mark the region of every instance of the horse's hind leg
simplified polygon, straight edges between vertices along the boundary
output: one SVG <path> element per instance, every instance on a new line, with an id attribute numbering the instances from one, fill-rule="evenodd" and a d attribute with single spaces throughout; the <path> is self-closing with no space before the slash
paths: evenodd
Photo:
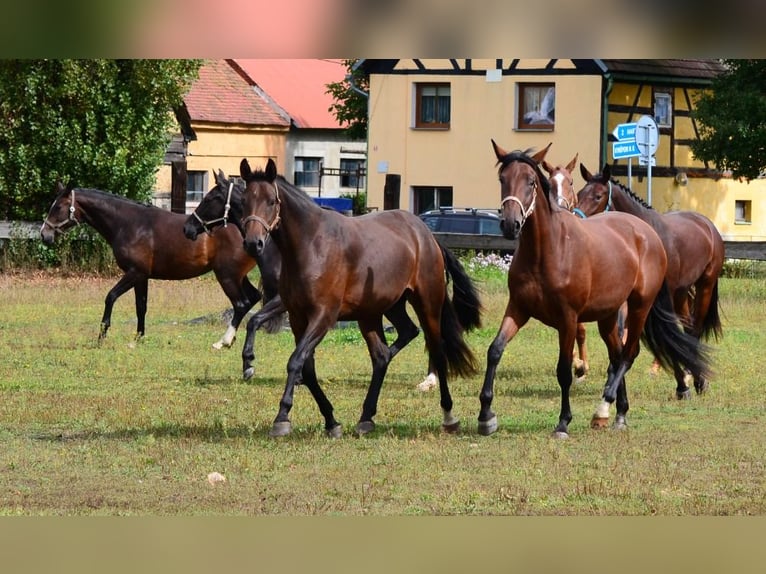
<path id="1" fill-rule="evenodd" d="M 363 404 L 362 414 L 356 427 L 356 431 L 360 436 L 371 432 L 375 426 L 373 419 L 377 411 L 377 405 L 381 388 L 391 359 L 393 355 L 390 348 L 386 346 L 381 319 L 362 319 L 358 322 L 360 330 L 367 344 L 368 349 L 372 364 L 372 375 L 368 391 Z"/>
<path id="2" fill-rule="evenodd" d="M 577 323 L 576 340 L 579 355 L 573 359 L 574 369 L 574 374 L 577 378 L 576 382 L 581 382 L 584 380 L 589 368 L 587 357 L 586 338 L 586 328 L 584 323 Z"/>
<path id="3" fill-rule="evenodd" d="M 100 327 L 100 331 L 98 339 L 100 345 L 105 338 L 108 330 L 111 324 L 111 316 L 114 304 L 116 300 L 135 285 L 139 279 L 136 273 L 132 272 L 127 272 L 107 294 L 105 301 L 105 305 Z"/>
<path id="4" fill-rule="evenodd" d="M 406 298 L 403 296 L 394 306 L 385 313 L 386 318 L 390 321 L 396 330 L 397 334 L 397 339 L 388 347 L 391 354 L 391 359 L 419 334 L 420 330 L 407 313 L 406 308 Z M 429 363 L 429 371 L 425 380 L 418 384 L 417 389 L 424 391 L 429 390 L 437 385 L 437 378 L 434 367 Z"/>
<path id="5" fill-rule="evenodd" d="M 263 325 L 283 314 L 286 310 L 282 302 L 281 297 L 277 296 L 271 300 L 249 319 L 246 328 L 246 337 L 242 352 L 243 370 L 243 379 L 248 380 L 253 377 L 254 371 L 253 362 L 255 358 L 254 348 L 255 336 L 256 331 Z"/>
<path id="6" fill-rule="evenodd" d="M 216 270 L 215 273 L 220 285 L 232 304 L 233 310 L 233 316 L 224 334 L 217 342 L 212 345 L 214 349 L 229 348 L 233 343 L 236 336 L 236 331 L 243 318 L 250 310 L 261 298 L 261 293 L 250 282 L 246 276 L 241 278 L 228 275 L 224 270 Z"/>

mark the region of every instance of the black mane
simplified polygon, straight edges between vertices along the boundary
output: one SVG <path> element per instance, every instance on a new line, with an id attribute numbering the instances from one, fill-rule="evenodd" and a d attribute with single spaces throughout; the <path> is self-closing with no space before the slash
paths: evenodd
<path id="1" fill-rule="evenodd" d="M 498 162 L 500 165 L 498 169 L 498 175 L 511 163 L 518 161 L 525 163 L 531 167 L 536 173 L 545 193 L 544 194 L 547 201 L 550 190 L 550 183 L 546 177 L 543 174 L 539 166 L 527 153 L 533 149 L 531 148 L 524 151 L 516 150 L 509 153 L 504 156 Z"/>
<path id="2" fill-rule="evenodd" d="M 641 206 L 649 210 L 654 210 L 650 205 L 645 202 L 642 198 L 637 195 L 629 188 L 625 186 L 613 178 L 610 179 L 612 184 L 617 186 L 629 196 L 633 201 L 637 203 Z"/>
<path id="3" fill-rule="evenodd" d="M 280 192 L 289 191 L 291 196 L 298 200 L 314 206 L 319 207 L 306 192 L 292 184 L 281 175 L 277 175 L 275 181 L 279 187 Z M 270 177 L 269 178 L 264 170 L 259 169 L 251 172 L 245 181 L 245 185 L 254 182 L 264 181 L 269 183 L 272 181 Z"/>

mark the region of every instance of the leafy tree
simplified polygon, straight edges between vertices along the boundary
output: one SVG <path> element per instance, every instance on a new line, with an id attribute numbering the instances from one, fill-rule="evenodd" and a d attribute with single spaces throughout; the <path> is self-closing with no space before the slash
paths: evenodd
<path id="1" fill-rule="evenodd" d="M 201 62 L 196 60 L 101 60 L 0 60 L 0 218 L 39 221 L 44 217 L 53 199 L 52 192 L 56 180 L 71 181 L 77 186 L 98 188 L 138 200 L 148 199 L 175 122 L 172 110 L 181 103 L 184 95 L 197 75 Z"/>
<path id="2" fill-rule="evenodd" d="M 719 170 L 731 170 L 733 177 L 748 180 L 755 179 L 766 170 L 766 60 L 726 60 L 727 71 L 714 80 L 710 90 L 703 93 L 695 102 L 696 110 L 692 113 L 701 126 L 700 139 L 691 143 L 692 150 L 696 158 L 714 163 Z"/>
<path id="3" fill-rule="evenodd" d="M 366 140 L 367 135 L 368 105 L 368 97 L 359 91 L 369 93 L 369 79 L 360 69 L 354 70 L 353 67 L 357 60 L 350 59 L 343 61 L 348 71 L 346 80 L 328 84 L 326 92 L 332 95 L 335 101 L 327 110 L 333 113 L 340 124 L 346 126 L 346 134 L 353 139 Z"/>

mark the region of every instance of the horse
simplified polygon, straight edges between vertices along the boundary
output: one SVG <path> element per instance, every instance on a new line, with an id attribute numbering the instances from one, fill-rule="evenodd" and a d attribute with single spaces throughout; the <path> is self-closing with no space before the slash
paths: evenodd
<path id="1" fill-rule="evenodd" d="M 186 216 L 95 189 L 74 187 L 71 182 L 65 186 L 57 181 L 55 199 L 43 223 L 40 231 L 43 242 L 49 245 L 54 243 L 56 237 L 81 223 L 86 223 L 96 230 L 110 245 L 117 264 L 124 273 L 107 295 L 98 338 L 99 345 L 103 342 L 110 326 L 113 306 L 116 300 L 130 289 L 134 290 L 137 321 L 136 341 L 145 336 L 145 324 L 149 279 L 180 280 L 196 277 L 212 270 L 233 307 L 233 316 L 224 334 L 212 347 L 219 348 L 231 346 L 240 322 L 262 295 L 248 280 L 247 275 L 256 263 L 243 249 L 240 235 L 234 227 L 222 228 L 207 236 L 191 248 L 183 233 Z"/>
<path id="2" fill-rule="evenodd" d="M 269 242 L 275 242 L 282 256 L 282 271 L 278 291 L 288 312 L 296 346 L 288 361 L 285 389 L 269 436 L 284 436 L 291 432 L 290 413 L 295 385 L 299 377 L 312 394 L 324 418 L 326 435 L 335 438 L 342 436 L 341 426 L 334 417 L 332 405 L 320 387 L 316 374 L 314 356 L 316 347 L 337 320 L 355 320 L 365 341 L 372 364 L 371 380 L 355 430 L 361 436 L 374 430 L 378 398 L 389 365 L 394 356 L 418 334 L 418 329 L 407 313 L 406 304 L 413 306 L 422 329 L 430 362 L 438 376 L 444 431 L 457 432 L 460 422 L 452 413 L 453 403 L 448 384 L 447 375 L 467 376 L 477 371 L 476 359 L 464 338 L 465 332 L 481 324 L 481 304 L 474 284 L 454 255 L 438 243 L 426 225 L 414 214 L 401 210 L 389 210 L 351 218 L 336 212 L 321 209 L 309 196 L 277 173 L 276 165 L 270 158 L 264 171 L 252 171 L 246 158 L 240 163 L 240 175 L 246 183 L 242 201 L 245 250 L 255 255 L 261 253 Z M 387 345 L 382 320 L 384 316 L 395 326 L 398 336 L 391 345 Z M 448 293 L 448 279 L 453 282 L 452 297 Z"/>
<path id="3" fill-rule="evenodd" d="M 498 332 L 487 351 L 487 367 L 480 395 L 479 434 L 490 435 L 498 429 L 497 417 L 491 408 L 496 370 L 506 346 L 531 317 L 558 331 L 559 351 L 556 373 L 561 392 L 561 410 L 552 436 L 566 439 L 572 416 L 569 395 L 572 379 L 572 355 L 577 323 L 597 321 L 600 335 L 606 344 L 610 362 L 601 401 L 591 420 L 593 429 L 608 425 L 610 405 L 616 402 L 615 429 L 627 429 L 628 399 L 625 376 L 639 352 L 640 338 L 668 369 L 679 364 L 700 376 L 709 369 L 707 355 L 700 341 L 684 332 L 678 324 L 665 280 L 667 257 L 660 238 L 650 225 L 635 217 L 625 213 L 581 219 L 574 217 L 550 198 L 550 185 L 539 166 L 550 146 L 530 156 L 528 151 L 507 152 L 491 140 L 497 161 L 501 195 L 501 227 L 506 238 L 519 240 L 508 274 L 509 300 Z M 628 305 L 626 321 L 628 328 L 627 340 L 623 346 L 617 327 L 619 309 L 626 300 Z"/>
<path id="4" fill-rule="evenodd" d="M 548 173 L 552 195 L 555 191 L 555 200 L 559 206 L 583 218 L 582 212 L 577 206 L 577 196 L 574 186 L 572 175 L 580 153 L 576 153 L 572 160 L 565 167 L 560 164 L 553 166 L 543 159 L 541 163 L 542 168 Z M 578 322 L 576 336 L 576 340 L 578 352 L 573 362 L 575 378 L 578 382 L 584 380 L 589 368 L 587 356 L 586 335 L 585 325 Z"/>
<path id="5" fill-rule="evenodd" d="M 645 221 L 652 226 L 661 238 L 668 257 L 666 280 L 671 293 L 675 312 L 682 320 L 687 331 L 697 338 L 720 340 L 723 334 L 719 311 L 718 280 L 724 264 L 724 244 L 721 236 L 714 224 L 702 214 L 691 211 L 674 211 L 662 214 L 653 209 L 626 187 L 611 178 L 610 168 L 608 164 L 604 166 L 602 173 L 594 175 L 581 163 L 581 174 L 586 183 L 578 193 L 578 203 L 584 214 L 588 216 L 603 212 L 622 212 L 629 213 Z M 686 373 L 679 369 L 674 371 L 677 386 L 676 395 L 678 399 L 689 399 L 691 395 Z M 709 388 L 709 382 L 705 379 L 694 375 L 693 381 L 696 392 L 701 395 Z"/>
<path id="6" fill-rule="evenodd" d="M 262 254 L 258 254 L 254 259 L 260 269 L 264 291 L 264 306 L 247 321 L 246 336 L 242 352 L 243 368 L 243 380 L 250 380 L 254 374 L 253 362 L 255 358 L 254 350 L 255 332 L 262 327 L 269 333 L 275 333 L 281 328 L 286 310 L 278 293 L 278 285 L 281 268 L 281 256 L 274 243 L 270 242 Z M 204 195 L 199 204 L 186 220 L 183 227 L 184 235 L 194 242 L 201 234 L 212 235 L 217 227 L 225 227 L 231 222 L 241 235 L 242 205 L 241 195 L 244 188 L 243 182 L 234 179 L 228 180 L 221 170 L 214 174 L 216 185 Z"/>

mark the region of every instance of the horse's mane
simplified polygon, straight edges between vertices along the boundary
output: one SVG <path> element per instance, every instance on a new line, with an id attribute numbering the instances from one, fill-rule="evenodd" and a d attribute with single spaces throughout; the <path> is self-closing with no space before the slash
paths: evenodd
<path id="1" fill-rule="evenodd" d="M 654 209 L 648 204 L 642 198 L 637 195 L 629 188 L 624 185 L 611 177 L 610 182 L 628 195 L 628 197 L 641 206 L 646 209 L 654 211 Z"/>
<path id="2" fill-rule="evenodd" d="M 115 200 L 126 203 L 142 207 L 161 209 L 159 207 L 147 202 L 141 202 L 124 196 L 94 188 L 86 188 L 76 187 L 74 189 L 75 193 L 82 192 L 86 192 L 90 194 L 96 195 L 108 200 Z M 69 193 L 66 189 L 58 195 L 60 196 Z"/>
<path id="3" fill-rule="evenodd" d="M 276 180 L 280 193 L 287 191 L 291 197 L 299 201 L 308 206 L 319 207 L 305 191 L 293 185 L 281 175 L 277 175 Z M 260 181 L 271 182 L 271 179 L 267 176 L 265 171 L 259 169 L 251 172 L 251 174 L 246 178 L 245 183 L 246 185 L 254 181 Z"/>
<path id="4" fill-rule="evenodd" d="M 498 170 L 499 175 L 511 162 L 520 161 L 530 166 L 536 173 L 543 189 L 546 200 L 550 203 L 548 196 L 550 189 L 550 183 L 546 177 L 543 174 L 539 166 L 529 155 L 529 152 L 534 148 L 529 148 L 525 151 L 517 150 L 510 152 L 498 160 L 499 167 Z"/>

